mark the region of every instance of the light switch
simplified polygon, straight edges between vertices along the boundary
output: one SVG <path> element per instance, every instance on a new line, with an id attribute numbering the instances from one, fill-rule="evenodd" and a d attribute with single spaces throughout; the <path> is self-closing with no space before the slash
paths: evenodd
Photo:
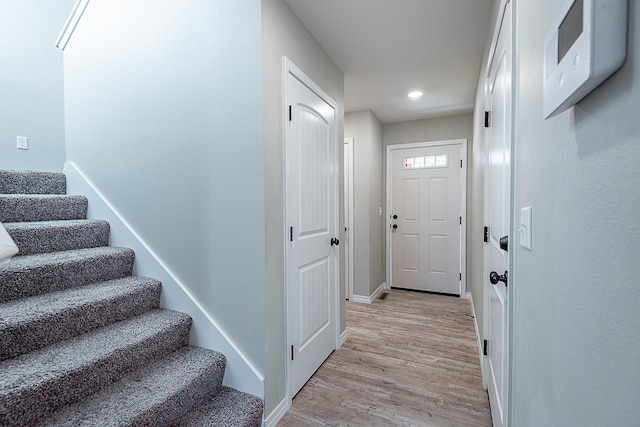
<path id="1" fill-rule="evenodd" d="M 521 207 L 520 225 L 519 229 L 520 233 L 520 245 L 524 248 L 530 250 L 532 249 L 531 242 L 532 237 L 531 234 L 531 207 Z"/>
<path id="2" fill-rule="evenodd" d="M 23 136 L 17 136 L 17 148 L 20 149 L 24 150 L 28 150 L 28 138 Z"/>

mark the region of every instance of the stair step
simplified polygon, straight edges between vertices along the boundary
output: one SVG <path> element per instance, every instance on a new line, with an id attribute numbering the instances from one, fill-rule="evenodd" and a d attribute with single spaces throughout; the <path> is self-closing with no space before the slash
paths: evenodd
<path id="1" fill-rule="evenodd" d="M 86 197 L 82 196 L 64 195 L 44 195 L 36 194 L 32 195 L 14 194 L 2 194 L 0 197 L 0 222 L 19 222 L 42 221 L 85 219 L 87 214 L 88 201 Z"/>
<path id="2" fill-rule="evenodd" d="M 221 385 L 225 367 L 225 357 L 219 353 L 201 348 L 187 346 L 152 364 L 129 374 L 119 381 L 103 389 L 88 399 L 69 406 L 41 421 L 40 426 L 70 426 L 154 426 L 165 425 L 179 417 Z"/>
<path id="3" fill-rule="evenodd" d="M 130 276 L 133 270 L 134 256 L 133 250 L 127 248 L 107 247 L 100 247 L 14 257 L 11 262 L 0 271 L 0 302 L 4 302 L 17 299 L 110 280 Z"/>
<path id="4" fill-rule="evenodd" d="M 108 246 L 109 240 L 110 225 L 107 221 L 97 220 L 68 220 L 62 221 L 26 222 L 3 223 L 3 225 L 18 247 L 19 251 L 18 255 L 29 255 L 42 253 Z"/>
<path id="5" fill-rule="evenodd" d="M 2 377 L 0 384 L 0 425 L 27 426 L 65 406 L 86 398 L 91 394 L 119 380 L 122 376 L 170 353 L 188 344 L 191 319 L 187 314 L 158 309 L 128 320 L 119 322 L 39 350 L 0 362 Z M 167 386 L 158 382 L 157 387 Z M 110 415 L 116 418 L 117 412 Z"/>
<path id="6" fill-rule="evenodd" d="M 203 400 L 184 416 L 170 425 L 174 427 L 259 427 L 262 425 L 263 403 L 260 399 L 252 395 L 235 390 L 226 386 L 222 386 L 213 394 L 204 398 Z"/>
<path id="7" fill-rule="evenodd" d="M 18 193 L 27 194 L 66 194 L 66 177 L 63 173 L 51 172 L 27 171 L 18 171 L 0 170 L 0 194 L 14 194 Z"/>
<path id="8" fill-rule="evenodd" d="M 101 327 L 139 315 L 145 312 L 159 307 L 161 291 L 161 283 L 155 279 L 131 276 L 125 278 L 44 294 L 0 304 L 0 360 L 11 358 L 82 334 Z"/>

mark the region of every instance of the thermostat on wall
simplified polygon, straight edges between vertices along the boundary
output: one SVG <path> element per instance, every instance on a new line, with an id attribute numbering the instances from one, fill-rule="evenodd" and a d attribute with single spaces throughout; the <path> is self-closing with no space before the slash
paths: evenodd
<path id="1" fill-rule="evenodd" d="M 544 79 L 543 112 L 546 119 L 562 112 L 579 101 L 617 70 L 623 63 L 626 57 L 627 17 L 628 0 L 567 0 L 563 5 L 554 23 L 545 40 L 544 57 Z"/>

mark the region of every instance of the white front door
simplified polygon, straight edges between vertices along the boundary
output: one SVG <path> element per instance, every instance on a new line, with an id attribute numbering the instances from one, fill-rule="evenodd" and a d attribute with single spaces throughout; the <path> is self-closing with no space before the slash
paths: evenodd
<path id="1" fill-rule="evenodd" d="M 336 323 L 338 271 L 337 212 L 337 155 L 336 106 L 319 93 L 301 72 L 293 73 L 290 69 L 287 73 L 286 90 L 287 111 L 286 148 L 288 247 L 288 311 L 290 355 L 289 385 L 291 398 L 296 394 L 336 347 Z"/>
<path id="2" fill-rule="evenodd" d="M 392 150 L 391 169 L 391 210 L 390 214 L 391 250 L 391 287 L 437 292 L 460 295 L 461 275 L 461 144 L 456 144 Z"/>
<path id="3" fill-rule="evenodd" d="M 487 134 L 487 151 L 485 205 L 485 223 L 488 228 L 487 239 L 484 250 L 485 268 L 484 286 L 485 336 L 487 343 L 486 371 L 489 377 L 485 380 L 488 388 L 494 426 L 501 427 L 507 425 L 509 361 L 508 355 L 509 343 L 508 318 L 508 239 L 510 228 L 510 189 L 511 175 L 510 162 L 511 140 L 511 7 L 510 1 L 506 6 L 504 15 L 489 70 L 488 91 L 489 128 Z"/>

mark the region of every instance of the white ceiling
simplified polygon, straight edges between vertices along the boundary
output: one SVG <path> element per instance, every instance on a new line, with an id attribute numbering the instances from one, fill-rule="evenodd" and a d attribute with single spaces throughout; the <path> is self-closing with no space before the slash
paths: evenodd
<path id="1" fill-rule="evenodd" d="M 488 30 L 491 0 L 284 0 L 345 75 L 345 112 L 371 110 L 385 124 L 467 112 L 472 110 L 485 42 Z M 416 89 L 424 91 L 424 96 L 417 100 L 408 99 L 407 92 Z"/>

